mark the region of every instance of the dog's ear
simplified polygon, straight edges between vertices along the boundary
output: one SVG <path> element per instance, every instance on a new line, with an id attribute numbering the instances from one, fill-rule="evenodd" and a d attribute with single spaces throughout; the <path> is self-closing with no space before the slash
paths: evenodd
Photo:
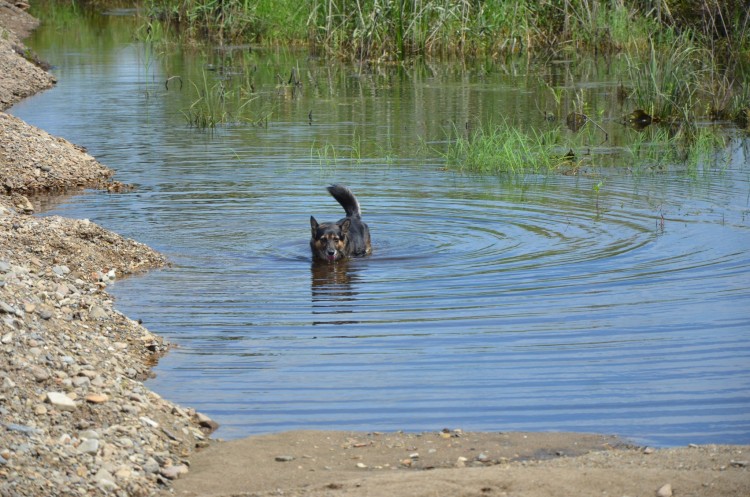
<path id="1" fill-rule="evenodd" d="M 350 228 L 351 224 L 351 220 L 347 218 L 340 225 L 341 230 L 343 234 L 347 234 Z"/>
<path id="2" fill-rule="evenodd" d="M 315 235 L 318 227 L 319 226 L 318 223 L 312 215 L 310 218 L 311 230 L 312 228 L 312 234 Z"/>

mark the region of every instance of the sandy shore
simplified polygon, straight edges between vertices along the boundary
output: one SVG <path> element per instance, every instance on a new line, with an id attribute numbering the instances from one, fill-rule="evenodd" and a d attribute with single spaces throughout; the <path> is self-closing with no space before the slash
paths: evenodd
<path id="1" fill-rule="evenodd" d="M 163 266 L 168 261 L 147 246 L 122 237 L 85 220 L 33 216 L 34 207 L 27 197 L 37 192 L 70 192 L 85 186 L 116 192 L 127 187 L 111 181 L 112 172 L 79 147 L 0 112 L 0 282 L 0 496 L 97 495 L 260 496 L 264 495 L 319 496 L 620 496 L 750 496 L 750 446 L 696 446 L 657 450 L 631 446 L 615 438 L 598 435 L 549 433 L 464 433 L 459 430 L 419 434 L 390 433 L 292 432 L 218 443 L 207 438 L 217 424 L 189 408 L 177 406 L 145 388 L 142 382 L 169 345 L 139 324 L 118 312 L 106 288 L 113 279 Z M 22 55 L 27 53 L 20 40 L 36 26 L 36 20 L 4 0 L 0 2 L 0 110 L 54 84 L 54 78 Z"/>

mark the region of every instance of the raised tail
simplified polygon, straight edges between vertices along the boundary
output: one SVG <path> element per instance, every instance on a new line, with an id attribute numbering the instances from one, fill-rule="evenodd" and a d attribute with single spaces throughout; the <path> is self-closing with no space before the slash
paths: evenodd
<path id="1" fill-rule="evenodd" d="M 344 209 L 347 216 L 359 218 L 361 214 L 359 203 L 355 196 L 350 189 L 342 185 L 334 184 L 327 188 L 328 192 L 333 196 Z"/>

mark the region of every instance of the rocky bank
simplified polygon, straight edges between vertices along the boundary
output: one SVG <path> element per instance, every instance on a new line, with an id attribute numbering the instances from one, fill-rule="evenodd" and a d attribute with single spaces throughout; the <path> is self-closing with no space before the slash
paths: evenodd
<path id="1" fill-rule="evenodd" d="M 108 231 L 86 220 L 31 216 L 35 208 L 26 196 L 41 192 L 64 192 L 86 187 L 120 190 L 125 187 L 111 180 L 112 172 L 78 147 L 0 111 L 0 335 L 0 496 L 105 495 L 144 496 L 169 487 L 172 480 L 188 471 L 186 459 L 196 447 L 206 445 L 207 435 L 217 426 L 205 416 L 170 403 L 144 387 L 142 381 L 150 374 L 150 367 L 167 349 L 166 342 L 117 311 L 106 289 L 111 280 L 167 264 L 165 258 L 148 247 Z M 0 0 L 0 110 L 55 83 L 54 78 L 33 62 L 34 58 L 18 39 L 36 26 L 36 21 L 16 5 Z"/>

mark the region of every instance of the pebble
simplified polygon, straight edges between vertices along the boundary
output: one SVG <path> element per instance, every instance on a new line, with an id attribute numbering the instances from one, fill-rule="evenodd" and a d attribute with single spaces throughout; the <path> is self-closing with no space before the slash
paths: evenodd
<path id="1" fill-rule="evenodd" d="M 80 453 L 95 454 L 99 451 L 99 440 L 95 438 L 85 439 L 78 447 L 78 450 Z"/>
<path id="2" fill-rule="evenodd" d="M 183 475 L 188 473 L 188 467 L 182 463 L 181 465 L 171 466 L 167 466 L 161 469 L 160 474 L 166 478 L 173 480 L 178 478 Z"/>
<path id="3" fill-rule="evenodd" d="M 667 483 L 668 484 L 665 484 L 657 490 L 656 495 L 658 497 L 672 497 L 673 493 L 673 492 L 671 484 Z"/>
<path id="4" fill-rule="evenodd" d="M 76 410 L 77 406 L 73 399 L 72 399 L 65 394 L 60 392 L 47 392 L 46 397 L 47 401 L 57 408 L 62 411 L 72 411 Z"/>
<path id="5" fill-rule="evenodd" d="M 99 404 L 107 402 L 109 399 L 108 395 L 103 394 L 90 394 L 85 397 L 85 399 L 87 402 L 95 404 Z"/>
<path id="6" fill-rule="evenodd" d="M 89 318 L 92 319 L 99 320 L 106 319 L 108 315 L 107 313 L 102 307 L 98 306 L 93 306 L 89 311 Z"/>
<path id="7" fill-rule="evenodd" d="M 295 460 L 294 456 L 286 455 L 280 455 L 275 457 L 275 461 L 280 462 L 290 462 L 294 460 Z"/>

